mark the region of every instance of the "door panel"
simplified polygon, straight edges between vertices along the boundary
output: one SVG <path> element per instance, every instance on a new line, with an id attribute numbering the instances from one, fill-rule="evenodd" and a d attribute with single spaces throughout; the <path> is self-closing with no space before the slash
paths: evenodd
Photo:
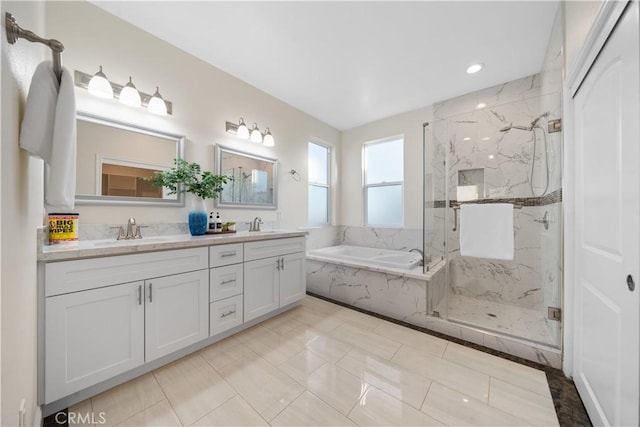
<path id="1" fill-rule="evenodd" d="M 244 322 L 248 321 L 279 308 L 279 273 L 277 269 L 279 258 L 268 258 L 255 261 L 245 262 L 244 267 Z"/>
<path id="2" fill-rule="evenodd" d="M 575 382 L 593 423 L 599 425 L 638 425 L 639 417 L 639 292 L 627 289 L 626 278 L 629 274 L 639 281 L 640 235 L 640 176 L 638 172 L 640 133 L 638 124 L 640 115 L 640 85 L 638 5 L 635 1 L 630 5 L 599 54 L 574 98 L 576 202 L 575 216 L 576 226 L 575 242 L 576 300 L 574 348 Z"/>
<path id="3" fill-rule="evenodd" d="M 144 302 L 141 294 L 143 282 L 136 282 L 52 297 L 47 298 L 45 304 L 46 327 L 45 360 L 45 403 L 49 403 L 141 365 L 144 363 Z"/>
<path id="4" fill-rule="evenodd" d="M 208 337 L 209 333 L 208 329 L 209 303 L 208 293 L 209 289 L 209 273 L 207 269 L 193 272 L 153 279 L 145 281 L 146 301 L 145 325 L 146 335 L 146 362 L 150 361 L 183 348 Z"/>
<path id="5" fill-rule="evenodd" d="M 283 256 L 282 258 L 280 274 L 280 307 L 284 306 L 302 299 L 305 295 L 306 291 L 306 284 L 305 253 L 296 253 Z"/>

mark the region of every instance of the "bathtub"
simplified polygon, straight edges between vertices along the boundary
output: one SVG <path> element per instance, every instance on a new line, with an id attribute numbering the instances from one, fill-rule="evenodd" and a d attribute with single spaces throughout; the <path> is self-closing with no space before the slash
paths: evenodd
<path id="1" fill-rule="evenodd" d="M 357 246 L 342 245 L 318 249 L 309 252 L 308 255 L 325 258 L 329 260 L 344 261 L 348 261 L 370 265 L 379 266 L 383 266 L 403 270 L 411 270 L 420 265 L 422 258 L 420 254 L 413 252 L 363 247 Z"/>
<path id="2" fill-rule="evenodd" d="M 410 323 L 420 326 L 425 326 L 427 320 L 444 296 L 445 286 L 445 261 L 439 260 L 431 264 L 428 272 L 423 272 L 420 254 L 412 252 L 353 246 L 342 245 L 307 251 L 307 290 L 312 293 Z"/>

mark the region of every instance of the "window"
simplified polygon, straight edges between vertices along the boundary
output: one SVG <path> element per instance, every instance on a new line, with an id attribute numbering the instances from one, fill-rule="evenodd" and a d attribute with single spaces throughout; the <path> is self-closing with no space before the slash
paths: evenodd
<path id="1" fill-rule="evenodd" d="M 364 193 L 365 215 L 365 226 L 382 226 L 401 227 L 403 223 L 403 140 L 401 137 L 379 142 L 364 144 Z"/>
<path id="2" fill-rule="evenodd" d="M 308 145 L 309 181 L 308 212 L 308 221 L 309 225 L 323 225 L 329 223 L 329 163 L 330 153 L 329 148 L 309 141 Z"/>

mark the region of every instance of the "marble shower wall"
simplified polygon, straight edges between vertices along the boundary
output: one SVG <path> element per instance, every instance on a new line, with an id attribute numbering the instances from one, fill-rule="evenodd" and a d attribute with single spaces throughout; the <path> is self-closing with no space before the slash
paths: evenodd
<path id="1" fill-rule="evenodd" d="M 480 176 L 478 199 L 528 199 L 542 194 L 546 185 L 546 161 L 548 157 L 549 175 L 547 194 L 561 190 L 561 132 L 548 134 L 547 121 L 561 117 L 561 73 L 561 46 L 556 42 L 562 38 L 556 34 L 549 45 L 543 73 L 527 77 L 439 103 L 434 106 L 434 144 L 439 145 L 446 141 L 446 176 L 436 185 L 444 187 L 449 200 L 457 201 L 459 178 Z M 535 199 L 532 205 L 514 211 L 515 243 L 515 260 L 503 261 L 459 256 L 459 233 L 450 231 L 453 225 L 453 209 L 447 209 L 447 243 L 450 256 L 449 285 L 452 292 L 468 296 L 546 312 L 546 306 L 559 303 L 560 253 L 560 236 L 559 223 L 561 203 Z M 534 119 L 546 112 L 550 115 L 539 120 L 540 127 L 534 135 L 531 131 L 513 129 L 507 132 L 499 131 L 510 124 L 528 127 Z M 541 219 L 547 210 L 554 222 L 547 230 L 534 219 Z M 531 169 L 536 141 L 535 166 L 531 179 Z M 532 179 L 535 195 L 529 188 Z M 544 135 L 547 143 L 545 155 Z"/>

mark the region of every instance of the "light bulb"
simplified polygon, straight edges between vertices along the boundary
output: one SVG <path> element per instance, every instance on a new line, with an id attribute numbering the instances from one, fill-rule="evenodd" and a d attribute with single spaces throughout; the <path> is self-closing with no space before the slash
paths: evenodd
<path id="1" fill-rule="evenodd" d="M 243 118 L 241 116 L 237 130 L 237 133 L 236 133 L 239 138 L 245 139 L 249 139 L 250 137 L 249 131 L 245 123 Z"/>
<path id="2" fill-rule="evenodd" d="M 131 77 L 129 77 L 129 82 L 124 86 L 119 95 L 120 102 L 126 105 L 137 107 L 141 107 L 141 98 L 139 93 L 132 81 Z"/>
<path id="3" fill-rule="evenodd" d="M 474 74 L 478 72 L 483 69 L 484 65 L 485 64 L 479 63 L 475 64 L 473 64 L 467 68 L 466 73 L 469 74 Z"/>
<path id="4" fill-rule="evenodd" d="M 263 143 L 263 139 L 262 135 L 259 130 L 256 123 L 254 123 L 254 124 L 251 131 L 250 138 L 251 142 L 259 143 Z"/>
<path id="5" fill-rule="evenodd" d="M 102 70 L 102 66 L 99 66 L 99 70 L 91 79 L 88 85 L 88 90 L 92 95 L 103 98 L 113 98 L 113 89 L 105 74 L 104 74 Z"/>
<path id="6" fill-rule="evenodd" d="M 263 144 L 268 147 L 273 147 L 275 143 L 274 144 L 274 139 L 269 129 L 270 128 L 267 128 L 263 139 Z"/>
<path id="7" fill-rule="evenodd" d="M 149 112 L 160 115 L 167 115 L 167 111 L 166 104 L 163 99 L 159 92 L 159 88 L 156 86 L 156 91 L 151 98 L 148 103 L 148 107 Z"/>

